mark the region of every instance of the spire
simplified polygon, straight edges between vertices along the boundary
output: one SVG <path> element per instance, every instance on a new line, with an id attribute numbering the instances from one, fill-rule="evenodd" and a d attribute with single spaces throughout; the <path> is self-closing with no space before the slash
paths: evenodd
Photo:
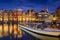
<path id="1" fill-rule="evenodd" d="M 45 11 L 48 13 L 48 7 L 46 7 Z"/>

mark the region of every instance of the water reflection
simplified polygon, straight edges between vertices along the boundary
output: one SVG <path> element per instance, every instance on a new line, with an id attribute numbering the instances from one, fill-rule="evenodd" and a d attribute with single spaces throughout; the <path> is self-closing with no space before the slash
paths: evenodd
<path id="1" fill-rule="evenodd" d="M 0 40 L 36 40 L 36 39 L 38 40 L 38 39 L 28 34 L 28 33 L 22 31 L 18 26 L 17 24 L 0 24 Z M 39 39 L 40 40 L 40 39 Z"/>
<path id="2" fill-rule="evenodd" d="M 2 36 L 2 25 L 0 25 L 0 39 Z"/>
<path id="3" fill-rule="evenodd" d="M 14 25 L 10 24 L 9 25 L 7 24 L 2 24 L 4 25 L 0 24 L 0 39 L 3 38 L 3 39 L 7 37 L 8 38 L 14 38 L 12 37 L 16 38 L 19 37 L 17 38 L 21 38 L 23 33 L 21 29 L 19 29 L 17 24 L 12 24 Z"/>

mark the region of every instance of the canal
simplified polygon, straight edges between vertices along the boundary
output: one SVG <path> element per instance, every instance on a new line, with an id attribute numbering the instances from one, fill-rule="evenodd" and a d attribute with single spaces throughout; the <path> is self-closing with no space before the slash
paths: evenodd
<path id="1" fill-rule="evenodd" d="M 17 24 L 8 24 L 4 23 L 6 24 L 0 24 L 0 40 L 40 40 L 36 38 L 23 31 L 20 29 L 19 28 Z"/>

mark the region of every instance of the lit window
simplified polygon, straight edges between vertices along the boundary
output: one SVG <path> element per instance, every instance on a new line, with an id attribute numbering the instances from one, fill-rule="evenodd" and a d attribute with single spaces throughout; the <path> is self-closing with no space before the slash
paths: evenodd
<path id="1" fill-rule="evenodd" d="M 37 13 L 40 14 L 42 13 Z"/>
<path id="2" fill-rule="evenodd" d="M 25 18 L 22 19 L 25 20 Z"/>
<path id="3" fill-rule="evenodd" d="M 48 17 L 48 15 L 43 15 L 46 17 Z"/>
<path id="4" fill-rule="evenodd" d="M 40 17 L 42 17 L 42 15 L 37 15 Z"/>
<path id="5" fill-rule="evenodd" d="M 53 19 L 53 20 L 57 20 L 55 16 Z"/>
<path id="6" fill-rule="evenodd" d="M 59 26 L 59 24 L 56 25 Z"/>

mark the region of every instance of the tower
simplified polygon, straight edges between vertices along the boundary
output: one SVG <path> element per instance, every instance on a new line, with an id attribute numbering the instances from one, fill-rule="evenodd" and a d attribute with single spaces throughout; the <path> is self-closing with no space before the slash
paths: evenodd
<path id="1" fill-rule="evenodd" d="M 45 12 L 48 13 L 48 7 L 46 7 Z"/>

